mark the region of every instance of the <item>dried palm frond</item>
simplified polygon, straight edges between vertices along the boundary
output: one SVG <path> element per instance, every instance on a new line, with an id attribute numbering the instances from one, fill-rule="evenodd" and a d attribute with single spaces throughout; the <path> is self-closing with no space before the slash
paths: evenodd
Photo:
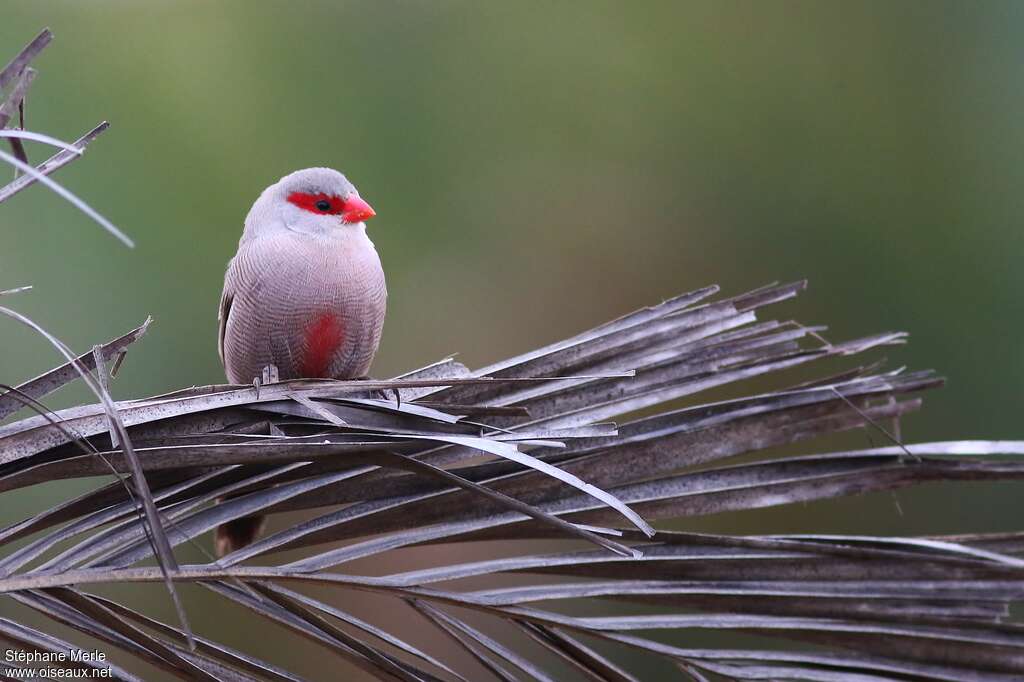
<path id="1" fill-rule="evenodd" d="M 133 246 L 132 240 L 117 227 L 88 204 L 65 188 L 52 180 L 49 175 L 82 155 L 89 144 L 109 126 L 105 120 L 86 133 L 71 145 L 47 136 L 24 130 L 24 112 L 28 89 L 37 72 L 28 65 L 51 41 L 53 37 L 49 29 L 45 29 L 20 51 L 0 72 L 0 137 L 8 140 L 12 150 L 10 154 L 0 150 L 0 160 L 12 166 L 19 172 L 25 174 L 5 186 L 0 187 L 0 204 L 36 182 L 43 184 L 100 225 L 127 246 Z M 30 166 L 22 139 L 31 139 L 58 147 L 60 151 L 37 167 Z M 14 130 L 5 129 L 17 113 L 18 128 Z M 9 89 L 6 96 L 2 96 L 5 89 Z"/>
<path id="2" fill-rule="evenodd" d="M 137 583 L 190 584 L 323 648 L 324 653 L 373 678 L 405 680 L 526 679 L 636 680 L 641 674 L 615 656 L 624 649 L 670 664 L 681 680 L 1013 680 L 1024 676 L 1024 632 L 1011 611 L 1024 594 L 1024 536 L 1017 533 L 921 538 L 821 535 L 725 535 L 669 530 L 669 521 L 905 487 L 928 481 L 1008 480 L 1024 477 L 1024 442 L 968 441 L 902 444 L 886 425 L 921 407 L 920 393 L 943 383 L 933 372 L 885 371 L 879 362 L 845 360 L 906 340 L 899 332 L 830 344 L 819 327 L 759 319 L 765 307 L 794 297 L 805 285 L 795 282 L 718 300 L 716 286 L 682 295 L 532 352 L 474 371 L 449 358 L 388 381 L 303 380 L 254 386 L 198 386 L 142 400 L 112 402 L 107 389 L 107 372 L 147 330 L 149 323 L 76 357 L 54 337 L 6 306 L 0 312 L 35 329 L 67 357 L 65 365 L 17 386 L 0 386 L 0 420 L 26 408 L 36 414 L 0 426 L 0 496 L 58 480 L 114 478 L 0 529 L 0 602 L 33 612 L 54 630 L 0 615 L 0 641 L 38 658 L 0 659 L 0 673 L 13 678 L 40 662 L 84 675 L 98 671 L 118 680 L 140 679 L 119 664 L 73 656 L 85 646 L 65 633 L 70 628 L 152 671 L 187 680 L 294 680 L 300 677 L 269 660 L 287 641 L 243 651 L 221 643 L 224 631 L 192 632 L 183 616 L 176 626 L 144 612 L 136 601 L 93 592 L 94 586 Z M 367 593 L 388 609 L 402 609 L 445 638 L 450 646 L 430 650 L 340 607 L 327 593 Z M 208 530 L 254 513 L 276 515 L 278 530 L 219 560 L 209 557 Z M 854 428 L 884 434 L 891 446 L 796 455 L 820 437 Z M 44 34 L 0 73 L 0 87 L 23 102 L 29 61 L 50 39 Z M 81 377 L 99 402 L 51 412 L 39 400 Z M 417 552 L 417 568 L 388 572 L 393 552 L 439 545 L 479 550 L 475 555 Z M 0 200 L 77 156 L 67 149 L 0 192 Z M 679 646 L 680 637 L 703 631 L 723 633 L 716 646 Z M 210 560 L 182 566 L 174 553 L 187 543 Z M 357 559 L 383 567 L 372 576 L 352 568 Z M 832 360 L 854 364 L 839 371 L 823 367 Z M 40 135 L 7 136 L 17 146 Z"/>
<path id="3" fill-rule="evenodd" d="M 797 456 L 772 455 L 785 445 L 850 428 L 874 428 L 921 406 L 916 394 L 942 383 L 930 372 L 883 371 L 871 364 L 789 388 L 744 396 L 742 385 L 803 365 L 905 341 L 898 333 L 832 345 L 815 328 L 755 319 L 761 307 L 792 297 L 804 286 L 797 282 L 712 302 L 715 287 L 683 295 L 551 346 L 475 372 L 449 359 L 389 381 L 294 381 L 254 387 L 206 386 L 116 405 L 172 545 L 200 541 L 216 525 L 252 514 L 321 509 L 220 560 L 170 570 L 172 580 L 197 584 L 315 642 L 360 668 L 385 679 L 460 679 L 451 664 L 299 590 L 306 584 L 399 597 L 500 678 L 548 678 L 529 652 L 512 649 L 465 621 L 466 608 L 513 624 L 540 647 L 560 655 L 584 679 L 633 679 L 594 644 L 606 639 L 678 662 L 680 676 L 749 679 L 1010 679 L 1024 671 L 1024 637 L 1007 611 L 1024 589 L 1018 536 L 935 539 L 823 536 L 724 536 L 651 530 L 649 522 L 891 489 L 931 480 L 997 480 L 1024 476 L 1024 463 L 990 456 L 1024 454 L 1021 442 L 929 443 Z M 1 530 L 0 545 L 13 548 L 0 559 L 0 589 L 6 597 L 187 679 L 292 679 L 282 670 L 199 634 L 192 652 L 182 630 L 85 590 L 91 584 L 160 581 L 160 568 L 139 566 L 154 553 L 136 491 L 119 479 Z M 0 428 L 0 492 L 60 479 L 134 473 L 124 448 L 113 444 L 108 413 L 98 404 L 32 416 Z M 535 554 L 535 543 L 509 543 L 508 555 L 372 577 L 344 571 L 351 561 L 427 544 L 562 538 L 565 550 Z M 681 649 L 642 635 L 645 630 L 732 629 L 822 645 L 823 649 Z M 0 396 L 2 414 L 75 378 L 66 365 Z M 146 330 L 145 325 L 79 358 L 91 368 L 122 352 Z M 14 622 L 2 636 L 34 651 L 61 645 Z M 462 590 L 458 581 L 483 575 L 502 582 L 501 588 Z M 738 396 L 702 405 L 697 393 L 734 387 Z M 585 602 L 604 616 L 566 616 L 565 603 Z M 655 608 L 655 614 L 621 615 L 626 601 Z M 685 397 L 689 406 L 657 412 L 659 405 Z M 279 562 L 282 550 L 300 550 L 302 558 Z M 762 453 L 750 462 L 724 461 L 746 453 Z"/>

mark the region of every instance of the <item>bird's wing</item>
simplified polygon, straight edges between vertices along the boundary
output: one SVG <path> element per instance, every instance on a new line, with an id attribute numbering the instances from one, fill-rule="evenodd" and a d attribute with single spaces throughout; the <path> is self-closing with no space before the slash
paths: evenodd
<path id="1" fill-rule="evenodd" d="M 225 278 L 225 282 L 220 301 L 218 318 L 219 324 L 218 347 L 218 351 L 222 364 L 226 369 L 224 345 L 227 324 L 231 310 L 234 294 L 234 290 L 232 273 L 233 259 L 228 268 Z"/>

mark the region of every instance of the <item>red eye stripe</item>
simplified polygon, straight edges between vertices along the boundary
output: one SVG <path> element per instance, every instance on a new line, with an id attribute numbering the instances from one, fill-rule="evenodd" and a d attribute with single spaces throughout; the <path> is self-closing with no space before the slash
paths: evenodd
<path id="1" fill-rule="evenodd" d="M 300 192 L 293 192 L 288 196 L 287 200 L 291 203 L 303 209 L 313 213 L 322 214 L 338 215 L 344 212 L 345 208 L 343 200 L 339 197 L 334 195 L 328 195 L 324 193 L 315 194 Z M 326 210 L 322 210 L 317 204 L 325 201 L 330 205 Z"/>

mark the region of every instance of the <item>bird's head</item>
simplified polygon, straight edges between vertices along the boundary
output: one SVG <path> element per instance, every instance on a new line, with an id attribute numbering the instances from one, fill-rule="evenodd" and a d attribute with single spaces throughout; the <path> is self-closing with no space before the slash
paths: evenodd
<path id="1" fill-rule="evenodd" d="M 361 232 L 365 229 L 364 222 L 374 216 L 375 212 L 367 202 L 361 198 L 353 184 L 338 171 L 327 168 L 310 168 L 291 173 L 266 189 L 253 206 L 246 220 L 246 235 L 250 236 L 276 229 L 286 229 L 301 233 L 328 235 L 343 233 L 347 227 Z"/>

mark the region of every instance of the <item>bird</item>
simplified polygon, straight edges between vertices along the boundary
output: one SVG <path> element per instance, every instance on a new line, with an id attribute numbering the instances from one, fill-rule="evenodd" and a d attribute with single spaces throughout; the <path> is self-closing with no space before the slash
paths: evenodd
<path id="1" fill-rule="evenodd" d="M 258 384 L 266 371 L 282 380 L 308 378 L 365 379 L 378 348 L 386 311 L 387 292 L 384 272 L 376 248 L 367 235 L 365 222 L 376 214 L 348 179 L 338 170 L 316 167 L 293 172 L 266 188 L 255 201 L 245 220 L 237 252 L 227 266 L 219 310 L 219 355 L 230 384 Z M 215 532 L 216 555 L 221 556 L 252 543 L 263 529 L 263 517 L 245 517 L 222 524 Z"/>

